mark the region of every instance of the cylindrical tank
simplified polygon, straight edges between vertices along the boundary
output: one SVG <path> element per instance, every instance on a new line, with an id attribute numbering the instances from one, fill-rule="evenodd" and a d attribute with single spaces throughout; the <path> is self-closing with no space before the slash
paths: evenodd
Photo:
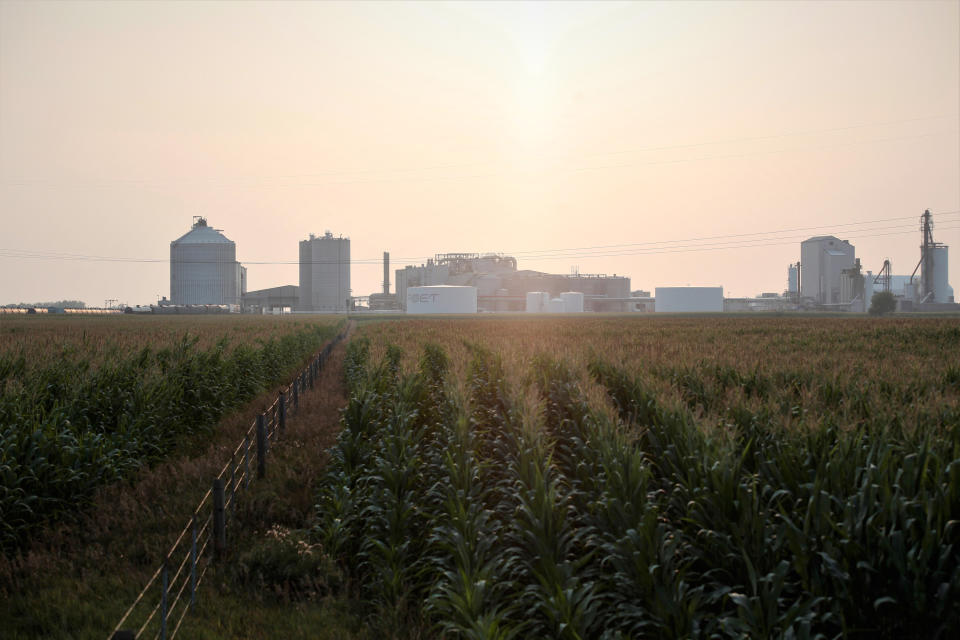
<path id="1" fill-rule="evenodd" d="M 792 264 L 788 266 L 788 293 L 796 293 L 798 290 L 798 277 L 799 275 L 797 267 Z"/>
<path id="2" fill-rule="evenodd" d="M 472 286 L 435 285 L 431 286 L 408 287 L 406 291 L 406 314 L 472 314 L 477 312 L 477 288 Z"/>
<path id="3" fill-rule="evenodd" d="M 567 313 L 576 312 L 581 314 L 584 310 L 584 294 L 581 292 L 564 292 L 560 294 L 564 306 L 563 311 Z"/>
<path id="4" fill-rule="evenodd" d="M 170 267 L 171 303 L 176 305 L 240 304 L 240 270 L 236 258 L 236 245 L 217 230 L 208 226 L 205 218 L 198 218 L 189 232 L 170 244 Z"/>
<path id="5" fill-rule="evenodd" d="M 950 296 L 948 278 L 948 247 L 944 246 L 932 247 L 933 267 L 933 287 L 935 302 L 940 303 L 945 303 L 949 301 Z"/>
<path id="6" fill-rule="evenodd" d="M 531 313 L 538 313 L 546 311 L 545 302 L 549 304 L 549 295 L 544 292 L 528 292 L 526 295 L 526 312 Z"/>
<path id="7" fill-rule="evenodd" d="M 555 298 L 550 300 L 547 310 L 550 313 L 564 313 L 564 302 L 562 298 Z"/>

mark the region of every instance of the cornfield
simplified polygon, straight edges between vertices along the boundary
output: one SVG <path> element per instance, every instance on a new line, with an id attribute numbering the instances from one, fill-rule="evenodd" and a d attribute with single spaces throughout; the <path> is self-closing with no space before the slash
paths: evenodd
<path id="1" fill-rule="evenodd" d="M 130 476 L 137 469 L 163 457 L 185 436 L 209 432 L 224 413 L 279 381 L 337 332 L 334 322 L 307 323 L 273 318 L 185 319 L 115 317 L 111 318 L 31 318 L 4 320 L 0 336 L 0 548 L 11 553 L 47 524 L 79 513 L 100 485 Z"/>
<path id="2" fill-rule="evenodd" d="M 960 325 L 950 320 L 606 319 L 412 321 L 367 324 L 348 346 L 345 371 L 351 395 L 318 500 L 313 536 L 347 576 L 349 594 L 369 604 L 369 626 L 392 637 L 499 638 L 948 638 L 960 630 Z"/>

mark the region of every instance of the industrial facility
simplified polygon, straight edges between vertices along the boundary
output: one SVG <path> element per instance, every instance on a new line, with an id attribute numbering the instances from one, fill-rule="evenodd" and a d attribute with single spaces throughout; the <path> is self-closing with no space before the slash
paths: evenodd
<path id="1" fill-rule="evenodd" d="M 239 305 L 246 288 L 246 270 L 236 259 L 236 246 L 218 230 L 208 226 L 206 218 L 195 216 L 191 230 L 170 244 L 170 304 L 175 305 Z"/>
<path id="2" fill-rule="evenodd" d="M 137 313 L 331 313 L 362 312 L 451 313 L 503 312 L 542 313 L 626 312 L 693 313 L 739 312 L 775 312 L 805 310 L 865 312 L 876 292 L 888 291 L 895 296 L 899 311 L 960 311 L 948 280 L 948 246 L 933 239 L 933 216 L 927 209 L 921 217 L 920 259 L 911 275 L 894 275 L 888 259 L 877 274 L 864 270 L 852 242 L 832 235 L 814 236 L 800 243 L 800 260 L 788 266 L 786 289 L 781 293 L 763 293 L 753 298 L 724 298 L 722 286 L 655 287 L 655 296 L 644 290 L 631 292 L 629 277 L 603 274 L 556 274 L 519 269 L 516 257 L 497 253 L 440 253 L 419 266 L 407 265 L 394 271 L 396 288 L 390 293 L 390 252 L 384 252 L 382 290 L 366 296 L 352 296 L 350 238 L 328 232 L 299 242 L 299 283 L 247 292 L 246 270 L 236 259 L 236 246 L 220 230 L 209 227 L 205 218 L 197 216 L 190 231 L 170 244 L 171 296 L 154 307 L 139 307 L 130 311 Z"/>
<path id="3" fill-rule="evenodd" d="M 538 292 L 548 295 L 550 301 L 561 300 L 564 293 L 578 293 L 582 295 L 580 311 L 630 311 L 630 278 L 615 275 L 553 274 L 527 270 L 518 270 L 516 258 L 496 253 L 481 254 L 473 253 L 447 253 L 438 255 L 419 266 L 408 266 L 395 272 L 396 296 L 400 307 L 407 309 L 407 288 L 440 285 L 472 286 L 477 289 L 478 311 L 521 312 L 528 310 L 528 293 Z M 559 306 L 541 305 L 539 309 L 547 312 L 559 310 Z"/>
<path id="4" fill-rule="evenodd" d="M 891 262 L 886 259 L 876 276 L 870 271 L 863 272 L 860 259 L 856 258 L 854 245 L 833 236 L 816 236 L 801 243 L 801 261 L 788 267 L 788 286 L 783 297 L 794 302 L 797 309 L 818 309 L 862 312 L 868 309 L 874 293 L 885 291 L 894 294 L 900 311 L 947 311 L 960 310 L 960 305 L 955 305 L 954 292 L 948 281 L 948 246 L 933 240 L 933 215 L 927 209 L 920 218 L 921 243 L 919 260 L 911 275 L 893 275 Z"/>

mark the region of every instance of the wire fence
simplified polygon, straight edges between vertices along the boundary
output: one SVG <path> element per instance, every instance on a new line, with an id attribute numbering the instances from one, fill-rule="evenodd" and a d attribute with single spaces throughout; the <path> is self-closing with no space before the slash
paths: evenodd
<path id="1" fill-rule="evenodd" d="M 226 530 L 238 492 L 248 487 L 252 479 L 265 477 L 267 457 L 271 443 L 283 437 L 287 416 L 299 411 L 300 399 L 304 392 L 313 388 L 334 347 L 345 338 L 350 328 L 349 324 L 336 335 L 281 392 L 269 408 L 257 416 L 197 506 L 159 566 L 118 622 L 107 640 L 133 640 L 143 638 L 171 640 L 176 636 L 187 613 L 196 602 L 198 588 L 210 566 L 226 552 Z"/>

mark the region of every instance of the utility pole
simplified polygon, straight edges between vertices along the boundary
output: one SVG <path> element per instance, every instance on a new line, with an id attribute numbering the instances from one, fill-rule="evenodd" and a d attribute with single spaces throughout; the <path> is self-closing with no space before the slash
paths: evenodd
<path id="1" fill-rule="evenodd" d="M 932 294 L 934 289 L 933 267 L 933 253 L 932 249 L 933 245 L 931 213 L 927 208 L 922 217 L 922 255 L 923 267 L 921 275 L 923 290 L 923 298 L 926 298 Z"/>

